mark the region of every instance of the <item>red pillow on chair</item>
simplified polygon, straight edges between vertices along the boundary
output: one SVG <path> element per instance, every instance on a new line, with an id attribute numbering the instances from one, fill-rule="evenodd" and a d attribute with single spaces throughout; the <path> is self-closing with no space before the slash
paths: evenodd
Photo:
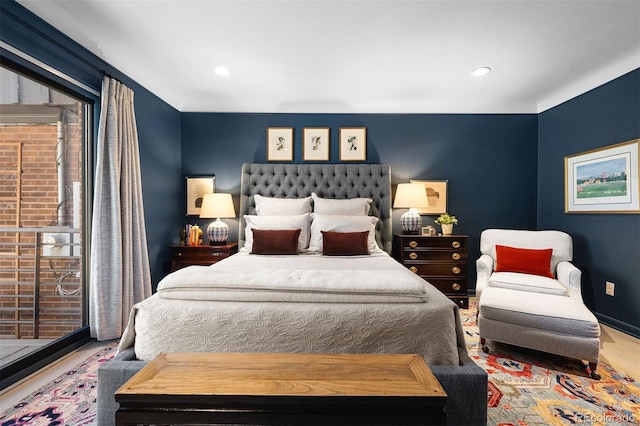
<path id="1" fill-rule="evenodd" d="M 496 245 L 496 272 L 513 272 L 538 275 L 550 278 L 555 278 L 550 269 L 551 258 L 553 250 L 551 248 L 547 249 L 527 249 Z"/>

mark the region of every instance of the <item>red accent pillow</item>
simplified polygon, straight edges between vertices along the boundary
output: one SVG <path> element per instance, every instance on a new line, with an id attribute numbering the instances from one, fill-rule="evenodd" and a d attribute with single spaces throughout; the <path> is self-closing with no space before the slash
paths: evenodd
<path id="1" fill-rule="evenodd" d="M 302 229 L 288 230 L 262 230 L 251 228 L 253 236 L 252 254 L 272 255 L 283 254 L 297 254 L 298 240 Z"/>
<path id="2" fill-rule="evenodd" d="M 323 238 L 323 254 L 331 256 L 344 256 L 365 255 L 369 255 L 368 242 L 368 237 L 369 231 L 355 232 L 343 232 L 321 231 Z"/>
<path id="3" fill-rule="evenodd" d="M 550 278 L 555 278 L 550 269 L 551 260 L 553 249 L 529 249 L 509 247 L 509 246 L 496 245 L 496 272 L 513 272 L 538 275 Z"/>

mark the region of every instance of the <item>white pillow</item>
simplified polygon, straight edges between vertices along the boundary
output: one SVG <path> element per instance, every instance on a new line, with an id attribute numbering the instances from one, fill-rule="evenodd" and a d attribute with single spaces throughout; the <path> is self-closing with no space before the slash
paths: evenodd
<path id="1" fill-rule="evenodd" d="M 369 231 L 368 240 L 369 253 L 378 253 L 382 251 L 377 245 L 375 237 L 375 230 L 378 218 L 371 216 L 333 215 L 323 215 L 316 213 L 312 213 L 311 234 L 309 246 L 309 251 L 318 252 L 322 253 L 323 249 L 323 239 L 321 231 L 346 232 L 356 232 Z"/>
<path id="2" fill-rule="evenodd" d="M 280 198 L 266 197 L 256 194 L 254 196 L 256 213 L 261 216 L 280 215 L 299 215 L 307 213 L 311 213 L 311 197 L 299 198 Z"/>
<path id="3" fill-rule="evenodd" d="M 245 235 L 245 242 L 244 247 L 250 251 L 252 250 L 253 236 L 252 228 L 263 230 L 290 230 L 301 229 L 298 241 L 298 252 L 306 251 L 309 244 L 309 223 L 311 214 L 308 213 L 300 215 L 278 216 L 269 216 L 243 215 L 246 222 Z"/>
<path id="4" fill-rule="evenodd" d="M 368 216 L 370 209 L 370 204 L 373 200 L 369 198 L 332 199 L 327 199 L 319 197 L 316 193 L 312 193 L 311 197 L 313 198 L 314 204 L 314 213 L 329 215 L 355 215 Z"/>

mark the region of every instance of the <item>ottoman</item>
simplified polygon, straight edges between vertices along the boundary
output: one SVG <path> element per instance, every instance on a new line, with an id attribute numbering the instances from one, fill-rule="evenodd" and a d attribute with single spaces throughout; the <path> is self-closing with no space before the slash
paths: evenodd
<path id="1" fill-rule="evenodd" d="M 493 287 L 487 287 L 483 291 L 479 301 L 478 312 L 478 323 L 481 345 L 486 354 L 489 350 L 485 343 L 487 339 L 564 356 L 588 361 L 587 372 L 592 378 L 597 380 L 601 378 L 596 372 L 598 361 L 600 328 L 596 318 L 583 303 L 581 299 L 565 296 Z"/>

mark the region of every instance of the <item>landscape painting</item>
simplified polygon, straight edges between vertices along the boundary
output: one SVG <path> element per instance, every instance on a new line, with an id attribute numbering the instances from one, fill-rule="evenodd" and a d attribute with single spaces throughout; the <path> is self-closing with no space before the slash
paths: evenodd
<path id="1" fill-rule="evenodd" d="M 639 193 L 638 168 L 638 140 L 631 141 L 565 157 L 565 212 L 604 213 L 636 213 L 640 212 L 638 197 Z"/>

